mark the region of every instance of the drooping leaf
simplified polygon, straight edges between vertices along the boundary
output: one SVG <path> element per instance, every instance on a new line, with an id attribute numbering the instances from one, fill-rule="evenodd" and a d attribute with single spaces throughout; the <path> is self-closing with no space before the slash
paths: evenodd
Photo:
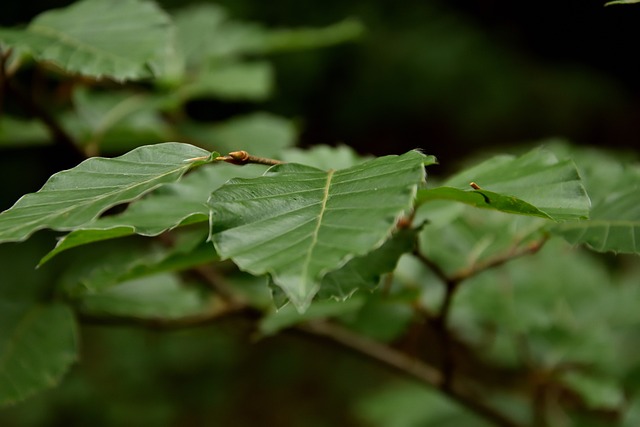
<path id="1" fill-rule="evenodd" d="M 0 41 L 10 46 L 16 45 L 29 51 L 39 60 L 50 62 L 67 71 L 100 78 L 107 77 L 117 80 L 139 79 L 151 76 L 150 65 L 165 54 L 169 42 L 171 23 L 169 18 L 154 2 L 142 0 L 120 0 L 116 5 L 110 0 L 84 0 L 61 9 L 47 11 L 36 17 L 25 30 L 4 29 L 0 30 Z"/>
<path id="2" fill-rule="evenodd" d="M 26 195 L 16 202 L 14 206 L 0 214 L 0 242 L 24 240 L 37 230 L 47 228 L 58 230 L 72 230 L 90 222 L 110 207 L 130 201 L 163 184 L 177 181 L 187 170 L 218 155 L 187 144 L 173 143 L 163 143 L 155 145 L 140 147 L 122 156 L 113 159 L 101 158 L 88 159 L 72 169 L 60 172 L 52 176 L 38 192 Z"/>
<path id="3" fill-rule="evenodd" d="M 219 259 L 212 245 L 206 241 L 207 228 L 204 224 L 179 230 L 174 236 L 175 243 L 170 247 L 152 239 L 143 239 L 136 236 L 125 237 L 124 240 L 97 242 L 92 245 L 90 251 L 80 250 L 69 253 L 75 262 L 67 268 L 58 280 L 59 287 L 68 295 L 72 296 L 98 292 L 131 280 L 142 278 L 161 273 L 182 271 L 200 265 L 210 263 Z M 126 251 L 121 249 L 126 246 Z"/>
<path id="4" fill-rule="evenodd" d="M 552 153 L 541 149 L 536 149 L 520 157 L 506 156 L 497 156 L 469 169 L 463 171 L 445 182 L 443 188 L 427 189 L 420 190 L 418 197 L 419 203 L 435 199 L 455 200 L 475 206 L 528 215 L 545 216 L 555 220 L 568 220 L 585 218 L 589 215 L 590 202 L 575 166 L 571 160 L 559 161 Z M 471 181 L 479 186 L 480 190 L 460 191 L 469 188 Z"/>
<path id="5" fill-rule="evenodd" d="M 164 185 L 129 206 L 123 213 L 99 218 L 64 236 L 52 251 L 47 254 L 39 263 L 43 264 L 59 253 L 74 247 L 100 241 L 136 234 L 146 236 L 155 236 L 178 226 L 208 221 L 209 211 L 206 202 L 212 190 L 216 189 L 229 179 L 237 177 L 256 177 L 264 171 L 264 167 L 259 165 L 248 165 L 240 167 L 224 163 L 220 163 L 206 168 L 201 168 L 183 178 L 180 182 Z"/>
<path id="6" fill-rule="evenodd" d="M 211 237 L 221 257 L 230 258 L 242 269 L 254 274 L 269 274 L 299 310 L 303 312 L 319 289 L 322 277 L 354 257 L 363 255 L 382 245 L 394 227 L 398 217 L 411 207 L 417 188 L 424 180 L 424 155 L 413 151 L 400 156 L 388 156 L 372 160 L 347 169 L 325 171 L 297 164 L 286 164 L 273 167 L 263 177 L 246 180 L 232 180 L 211 195 L 209 202 L 211 213 Z"/>
<path id="7" fill-rule="evenodd" d="M 76 327 L 71 310 L 63 304 L 45 305 L 0 301 L 0 406 L 15 403 L 28 397 L 36 392 L 56 385 L 62 376 L 77 357 Z"/>
<path id="8" fill-rule="evenodd" d="M 196 67 L 209 60 L 250 55 L 314 48 L 342 43 L 359 37 L 363 31 L 363 24 L 354 20 L 347 20 L 322 28 L 278 29 L 267 29 L 258 24 L 233 20 L 221 6 L 210 4 L 200 4 L 179 10 L 175 15 L 179 46 L 191 67 Z"/>
<path id="9" fill-rule="evenodd" d="M 322 280 L 320 289 L 318 293 L 318 298 L 336 298 L 340 300 L 346 299 L 359 289 L 368 290 L 374 289 L 378 284 L 382 275 L 394 270 L 401 255 L 412 250 L 416 242 L 417 231 L 409 229 L 399 231 L 380 247 L 363 256 L 353 258 L 342 267 L 325 275 Z"/>
<path id="10" fill-rule="evenodd" d="M 515 197 L 501 194 L 483 189 L 473 190 L 463 190 L 451 187 L 435 187 L 437 188 L 421 190 L 418 199 L 418 203 L 422 203 L 433 200 L 448 200 L 461 202 L 475 207 L 493 209 L 509 213 L 537 216 L 551 219 L 548 215 L 534 206 Z"/>
<path id="11" fill-rule="evenodd" d="M 95 315 L 104 315 L 146 318 L 154 318 L 167 319 L 198 315 L 206 311 L 210 303 L 196 288 L 184 286 L 173 274 L 158 274 L 125 282 L 117 286 L 108 288 L 96 293 L 85 294 L 80 301 L 81 310 L 85 313 Z"/>

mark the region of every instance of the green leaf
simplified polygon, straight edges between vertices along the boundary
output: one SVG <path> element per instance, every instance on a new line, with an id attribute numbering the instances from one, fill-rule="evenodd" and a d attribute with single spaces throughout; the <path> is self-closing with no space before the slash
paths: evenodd
<path id="1" fill-rule="evenodd" d="M 274 311 L 263 317 L 259 324 L 259 329 L 262 334 L 267 336 L 273 335 L 282 330 L 296 325 L 308 321 L 339 316 L 358 311 L 364 303 L 366 299 L 355 297 L 343 302 L 332 300 L 314 301 L 303 314 L 297 311 L 293 305 L 289 304 L 284 306 L 278 310 Z"/>
<path id="2" fill-rule="evenodd" d="M 253 155 L 272 158 L 279 157 L 283 149 L 294 145 L 298 132 L 293 122 L 284 118 L 267 113 L 259 112 L 248 115 L 236 117 L 225 122 L 208 125 L 191 122 L 180 127 L 181 133 L 199 143 L 201 147 L 211 148 L 221 153 L 243 150 L 247 151 Z"/>
<path id="3" fill-rule="evenodd" d="M 622 406 L 625 402 L 625 396 L 623 391 L 613 378 L 609 378 L 577 372 L 566 372 L 562 377 L 562 382 L 577 391 L 583 398 L 589 407 L 595 409 L 610 409 L 614 410 Z"/>
<path id="4" fill-rule="evenodd" d="M 257 24 L 231 20 L 225 10 L 219 6 L 210 4 L 203 4 L 188 7 L 177 12 L 175 16 L 179 46 L 191 67 L 196 67 L 209 60 L 250 55 L 315 48 L 337 44 L 357 38 L 363 33 L 363 25 L 358 21 L 350 19 L 322 28 L 278 29 L 267 29 Z"/>
<path id="5" fill-rule="evenodd" d="M 582 184 L 577 169 L 571 160 L 559 161 L 552 153 L 541 149 L 536 149 L 519 157 L 507 156 L 496 156 L 476 166 L 461 172 L 445 182 L 443 187 L 451 187 L 459 189 L 467 189 L 472 181 L 483 190 L 469 191 L 462 191 L 427 189 L 420 190 L 418 198 L 419 202 L 425 202 L 430 199 L 441 198 L 458 201 L 476 206 L 529 215 L 546 216 L 555 220 L 568 220 L 585 218 L 589 215 L 590 201 Z"/>
<path id="6" fill-rule="evenodd" d="M 67 71 L 99 78 L 108 77 L 117 80 L 136 79 L 150 77 L 150 65 L 164 56 L 169 43 L 171 23 L 169 18 L 154 2 L 141 0 L 119 0 L 116 7 L 110 0 L 85 0 L 64 8 L 45 12 L 37 16 L 25 30 L 0 29 L 0 40 L 10 46 L 15 45 L 22 48 L 27 48 L 38 60 L 51 62 Z"/>
<path id="7" fill-rule="evenodd" d="M 382 275 L 394 270 L 401 255 L 412 250 L 416 241 L 417 230 L 406 229 L 399 231 L 380 247 L 363 256 L 353 258 L 342 267 L 325 275 L 322 280 L 320 290 L 317 295 L 321 298 L 335 298 L 343 300 L 349 297 L 358 289 L 371 290 L 377 286 Z"/>
<path id="8" fill-rule="evenodd" d="M 281 153 L 282 160 L 287 162 L 304 164 L 325 170 L 332 169 L 341 169 L 350 167 L 368 160 L 368 158 L 359 156 L 351 147 L 344 145 L 333 147 L 325 145 L 317 145 L 308 149 L 292 148 Z"/>
<path id="9" fill-rule="evenodd" d="M 59 304 L 45 305 L 18 304 L 14 302 L 0 301 L 0 406 L 15 403 L 28 397 L 38 391 L 56 385 L 62 376 L 77 357 L 76 327 L 71 310 L 67 306 Z"/>
<path id="10" fill-rule="evenodd" d="M 205 68 L 191 81 L 183 85 L 174 93 L 169 96 L 174 102 L 181 103 L 194 98 L 214 98 L 234 101 L 238 100 L 263 101 L 269 96 L 272 91 L 274 83 L 274 74 L 272 66 L 267 62 L 244 62 L 242 63 L 228 63 L 211 65 Z"/>
<path id="11" fill-rule="evenodd" d="M 608 198 L 597 204 L 592 210 L 589 221 L 571 222 L 555 225 L 551 231 L 562 236 L 573 244 L 586 244 L 591 248 L 600 252 L 614 252 L 640 254 L 640 193 L 636 187 L 626 191 L 613 194 Z"/>
<path id="12" fill-rule="evenodd" d="M 50 136 L 45 126 L 39 120 L 27 120 L 3 115 L 0 119 L 0 147 L 23 147 L 39 145 L 46 145 L 51 144 Z"/>
<path id="13" fill-rule="evenodd" d="M 19 200 L 8 210 L 0 214 L 0 241 L 22 241 L 39 229 L 71 230 L 82 226 L 90 222 L 110 207 L 131 201 L 162 184 L 177 181 L 188 169 L 207 161 L 218 155 L 187 144 L 173 143 L 163 143 L 155 145 L 140 147 L 122 156 L 113 159 L 99 158 L 88 159 L 72 169 L 60 172 L 52 176 L 38 192 L 26 195 Z"/>
<path id="14" fill-rule="evenodd" d="M 368 161 L 347 169 L 325 171 L 297 164 L 285 164 L 272 167 L 262 178 L 232 180 L 211 195 L 209 202 L 211 210 L 211 238 L 222 257 L 231 259 L 242 269 L 256 275 L 268 273 L 300 311 L 304 311 L 320 288 L 321 278 L 331 271 L 339 268 L 355 256 L 361 256 L 382 245 L 395 226 L 397 218 L 411 207 L 417 188 L 424 180 L 424 155 L 414 151 L 399 156 L 388 156 Z"/>
<path id="15" fill-rule="evenodd" d="M 100 241 L 136 234 L 146 236 L 155 236 L 179 226 L 208 221 L 209 209 L 206 202 L 212 190 L 218 188 L 231 178 L 240 177 L 256 177 L 264 171 L 264 167 L 259 165 L 248 165 L 241 167 L 224 163 L 218 163 L 205 168 L 200 168 L 184 177 L 180 182 L 164 185 L 129 206 L 126 211 L 120 214 L 98 218 L 63 237 L 52 251 L 47 254 L 40 262 L 41 265 L 59 253 L 74 247 Z"/>
<path id="16" fill-rule="evenodd" d="M 605 7 L 606 6 L 621 4 L 633 4 L 640 3 L 640 0 L 615 0 L 617 1 L 613 1 L 605 3 Z"/>
<path id="17" fill-rule="evenodd" d="M 198 315 L 206 311 L 210 304 L 197 288 L 184 286 L 173 274 L 159 274 L 125 282 L 117 286 L 105 289 L 100 292 L 84 295 L 81 300 L 81 310 L 85 313 L 97 315 L 128 316 L 142 318 L 158 318 L 167 319 Z"/>
<path id="18" fill-rule="evenodd" d="M 418 197 L 419 204 L 434 200 L 447 200 L 456 201 L 480 208 L 494 209 L 504 212 L 525 215 L 537 216 L 550 219 L 549 215 L 530 204 L 512 196 L 507 196 L 494 192 L 486 190 L 463 190 L 451 187 L 436 187 L 438 188 L 420 190 Z"/>

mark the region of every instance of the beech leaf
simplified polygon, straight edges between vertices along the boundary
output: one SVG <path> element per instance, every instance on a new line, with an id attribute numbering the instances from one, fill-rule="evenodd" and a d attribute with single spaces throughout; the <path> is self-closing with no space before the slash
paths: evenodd
<path id="1" fill-rule="evenodd" d="M 114 158 L 92 158 L 84 161 L 74 168 L 54 174 L 38 192 L 25 195 L 15 203 L 13 207 L 0 214 L 0 242 L 17 241 L 24 240 L 37 230 L 48 228 L 56 230 L 71 230 L 76 229 L 92 221 L 109 208 L 135 199 L 163 184 L 177 181 L 186 171 L 195 166 L 209 161 L 219 155 L 187 144 L 169 142 L 155 145 L 139 147 L 122 156 Z"/>
<path id="2" fill-rule="evenodd" d="M 379 247 L 386 241 L 400 216 L 411 207 L 418 187 L 425 180 L 424 163 L 426 158 L 420 152 L 412 151 L 400 156 L 387 156 L 365 162 L 346 169 L 326 171 L 298 164 L 285 164 L 272 167 L 261 178 L 232 180 L 213 193 L 209 201 L 211 212 L 211 239 L 222 258 L 230 258 L 242 269 L 255 275 L 269 273 L 275 284 L 281 288 L 299 311 L 304 311 L 318 291 L 323 277 L 328 273 L 339 268 L 354 257 L 363 255 Z"/>

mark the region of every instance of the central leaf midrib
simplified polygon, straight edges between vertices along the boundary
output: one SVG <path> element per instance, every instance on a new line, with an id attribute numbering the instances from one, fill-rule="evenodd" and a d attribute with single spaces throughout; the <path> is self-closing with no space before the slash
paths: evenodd
<path id="1" fill-rule="evenodd" d="M 326 183 L 323 190 L 322 203 L 315 227 L 311 236 L 311 241 L 303 264 L 302 277 L 303 278 L 305 287 L 306 287 L 306 281 L 308 274 L 308 270 L 314 249 L 317 244 L 319 232 L 322 225 L 323 216 L 326 211 L 326 207 L 329 195 L 329 191 L 335 171 L 334 169 L 329 169 L 327 176 Z"/>

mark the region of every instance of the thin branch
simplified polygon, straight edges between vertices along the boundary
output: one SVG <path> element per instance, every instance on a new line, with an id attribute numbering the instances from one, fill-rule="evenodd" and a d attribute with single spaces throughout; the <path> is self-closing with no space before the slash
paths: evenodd
<path id="1" fill-rule="evenodd" d="M 473 265 L 467 268 L 462 269 L 451 276 L 450 280 L 457 282 L 461 282 L 484 271 L 500 266 L 512 260 L 528 255 L 532 255 L 538 252 L 545 244 L 549 237 L 547 234 L 540 239 L 529 244 L 521 248 L 515 247 L 503 254 L 494 257 L 482 262 Z"/>
<path id="2" fill-rule="evenodd" d="M 105 326 L 130 326 L 139 327 L 147 329 L 168 330 L 183 329 L 207 325 L 229 316 L 239 314 L 250 314 L 251 310 L 246 306 L 229 304 L 225 303 L 215 305 L 208 311 L 200 314 L 171 319 L 172 318 L 144 318 L 132 316 L 106 315 L 100 315 L 85 313 L 80 310 L 78 312 L 79 321 L 83 324 Z"/>
<path id="3" fill-rule="evenodd" d="M 229 153 L 227 156 L 221 156 L 216 158 L 215 160 L 222 161 L 237 165 L 256 164 L 271 166 L 277 165 L 285 163 L 285 162 L 279 160 L 255 156 L 251 155 L 246 151 L 237 151 Z"/>
<path id="4" fill-rule="evenodd" d="M 53 115 L 20 89 L 11 78 L 5 81 L 5 87 L 6 93 L 14 99 L 28 112 L 39 119 L 47 128 L 54 142 L 79 161 L 83 160 L 87 157 L 77 146 L 73 138 L 60 124 Z"/>
<path id="5" fill-rule="evenodd" d="M 316 321 L 299 326 L 297 329 L 309 334 L 327 339 L 357 353 L 379 362 L 427 385 L 438 388 L 442 381 L 442 376 L 440 372 L 416 359 L 381 343 L 374 341 L 331 323 L 323 321 Z M 489 406 L 462 386 L 458 385 L 441 391 L 459 403 L 498 426 L 505 427 L 520 427 L 520 424 L 497 410 Z"/>

